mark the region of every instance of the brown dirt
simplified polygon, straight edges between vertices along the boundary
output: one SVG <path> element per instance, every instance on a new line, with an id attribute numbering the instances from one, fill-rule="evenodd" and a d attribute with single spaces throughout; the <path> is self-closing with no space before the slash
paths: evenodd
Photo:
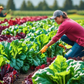
<path id="1" fill-rule="evenodd" d="M 23 74 L 19 73 L 19 78 L 13 83 L 16 84 L 25 84 L 24 81 L 24 80 L 29 74 L 33 72 L 33 71 L 29 69 L 27 74 Z"/>

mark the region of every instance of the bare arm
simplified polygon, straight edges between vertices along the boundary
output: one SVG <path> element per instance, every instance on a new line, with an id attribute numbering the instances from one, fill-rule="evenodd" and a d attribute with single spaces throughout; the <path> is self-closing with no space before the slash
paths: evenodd
<path id="1" fill-rule="evenodd" d="M 46 46 L 48 47 L 55 43 L 52 39 Z"/>

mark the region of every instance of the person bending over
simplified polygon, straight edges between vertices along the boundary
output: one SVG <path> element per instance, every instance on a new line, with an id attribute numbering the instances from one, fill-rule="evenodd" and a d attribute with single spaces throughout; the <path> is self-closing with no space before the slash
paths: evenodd
<path id="1" fill-rule="evenodd" d="M 56 42 L 61 38 L 61 40 L 65 42 L 70 45 L 72 45 L 72 48 L 66 53 L 64 57 L 67 59 L 70 57 L 75 57 L 79 56 L 82 57 L 83 55 L 82 51 L 84 50 L 84 28 L 76 22 L 74 20 L 70 19 L 67 17 L 67 13 L 65 12 L 60 11 L 62 10 L 56 10 L 53 14 L 53 16 L 49 19 L 54 19 L 57 24 L 61 24 L 60 25 L 56 34 L 48 44 L 43 47 L 40 51 L 42 53 L 46 51 L 48 47 L 55 43 Z"/>

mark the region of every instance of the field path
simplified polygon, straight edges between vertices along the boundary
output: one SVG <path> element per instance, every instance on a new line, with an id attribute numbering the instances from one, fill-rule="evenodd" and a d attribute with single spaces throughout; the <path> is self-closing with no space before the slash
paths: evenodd
<path id="1" fill-rule="evenodd" d="M 19 73 L 19 78 L 13 83 L 16 84 L 25 84 L 24 81 L 24 80 L 29 74 L 33 72 L 33 71 L 29 69 L 27 74 L 23 74 Z"/>

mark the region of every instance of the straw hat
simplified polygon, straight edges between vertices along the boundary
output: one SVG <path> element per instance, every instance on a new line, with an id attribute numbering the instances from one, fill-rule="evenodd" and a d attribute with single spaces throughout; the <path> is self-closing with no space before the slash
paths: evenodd
<path id="1" fill-rule="evenodd" d="M 3 6 L 0 6 L 0 9 L 3 9 Z"/>

